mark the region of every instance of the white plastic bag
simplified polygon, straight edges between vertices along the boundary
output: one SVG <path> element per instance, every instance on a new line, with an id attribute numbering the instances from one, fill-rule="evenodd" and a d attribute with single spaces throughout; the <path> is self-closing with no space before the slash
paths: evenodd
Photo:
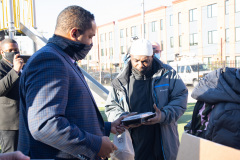
<path id="1" fill-rule="evenodd" d="M 116 133 L 113 138 L 113 142 L 118 148 L 118 150 L 114 151 L 111 155 L 111 160 L 134 160 L 134 157 L 135 155 L 132 143 L 132 140 L 130 134 L 128 130 L 124 130 L 126 131 L 120 135 L 116 135 Z"/>

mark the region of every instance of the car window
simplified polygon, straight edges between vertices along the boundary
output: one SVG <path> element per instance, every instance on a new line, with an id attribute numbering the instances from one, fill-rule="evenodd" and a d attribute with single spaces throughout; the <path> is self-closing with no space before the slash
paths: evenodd
<path id="1" fill-rule="evenodd" d="M 181 70 L 181 66 L 178 66 L 177 71 L 178 74 Z"/>
<path id="2" fill-rule="evenodd" d="M 186 69 L 186 73 L 191 73 L 191 69 L 190 66 L 187 66 Z"/>
<path id="3" fill-rule="evenodd" d="M 181 70 L 180 73 L 184 73 L 185 66 L 181 66 Z"/>
<path id="4" fill-rule="evenodd" d="M 193 71 L 196 72 L 199 70 L 200 71 L 208 71 L 209 70 L 207 65 L 205 64 L 201 64 L 197 65 L 191 65 Z"/>

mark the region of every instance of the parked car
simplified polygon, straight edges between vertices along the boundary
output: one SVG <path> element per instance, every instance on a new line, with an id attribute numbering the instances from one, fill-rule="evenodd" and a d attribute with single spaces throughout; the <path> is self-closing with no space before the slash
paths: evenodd
<path id="1" fill-rule="evenodd" d="M 110 74 L 112 73 L 108 73 L 104 75 L 102 81 L 102 83 L 106 84 L 111 82 L 111 81 L 117 77 L 118 73 L 114 73 Z"/>
<path id="2" fill-rule="evenodd" d="M 188 59 L 188 60 L 177 61 L 175 62 L 171 62 L 170 65 L 176 70 L 178 74 L 181 78 L 185 84 L 189 84 L 195 86 L 193 87 L 197 86 L 199 80 L 204 77 L 204 76 L 210 72 L 210 70 L 208 67 L 208 65 L 204 64 L 200 61 L 192 59 Z"/>

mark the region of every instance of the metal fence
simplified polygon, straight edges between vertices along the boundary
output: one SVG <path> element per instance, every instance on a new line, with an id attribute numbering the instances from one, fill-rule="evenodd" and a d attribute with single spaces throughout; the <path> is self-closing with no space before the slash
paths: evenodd
<path id="1" fill-rule="evenodd" d="M 219 68 L 227 67 L 236 68 L 240 68 L 240 62 L 236 63 L 235 61 L 228 62 L 228 63 L 224 61 L 223 62 L 219 62 L 217 61 L 215 62 L 211 62 L 211 64 L 202 64 L 190 65 L 186 64 L 183 66 L 178 65 L 175 69 L 183 80 L 185 84 L 189 84 L 195 86 L 201 78 L 202 78 L 208 73 Z M 105 69 L 100 72 L 99 70 L 95 70 L 91 69 L 85 70 L 87 72 L 95 79 L 100 83 L 104 85 L 111 85 L 111 81 L 117 76 L 120 71 L 120 69 L 115 67 L 116 68 L 112 67 L 114 68 Z"/>

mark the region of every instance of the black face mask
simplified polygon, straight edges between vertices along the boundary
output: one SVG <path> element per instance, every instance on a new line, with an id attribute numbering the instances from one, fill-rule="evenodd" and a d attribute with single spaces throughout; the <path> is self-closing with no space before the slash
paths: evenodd
<path id="1" fill-rule="evenodd" d="M 15 55 L 19 53 L 18 51 L 16 52 L 4 52 L 3 50 L 4 54 L 4 58 L 9 61 L 12 63 L 10 64 L 13 64 L 13 60 L 14 56 Z"/>
<path id="2" fill-rule="evenodd" d="M 48 43 L 53 43 L 57 45 L 72 58 L 76 61 L 84 59 L 88 53 L 91 49 L 93 45 L 93 44 L 88 45 L 80 43 L 81 42 L 72 41 L 67 39 L 60 36 L 55 35 L 50 39 L 49 39 Z"/>
<path id="3" fill-rule="evenodd" d="M 75 53 L 74 53 L 72 58 L 77 61 L 80 60 L 84 59 L 88 53 L 91 49 L 93 45 L 93 44 L 88 45 L 79 43 L 80 42 L 73 42 L 77 44 L 70 46 L 73 48 L 71 49 L 75 51 Z"/>

